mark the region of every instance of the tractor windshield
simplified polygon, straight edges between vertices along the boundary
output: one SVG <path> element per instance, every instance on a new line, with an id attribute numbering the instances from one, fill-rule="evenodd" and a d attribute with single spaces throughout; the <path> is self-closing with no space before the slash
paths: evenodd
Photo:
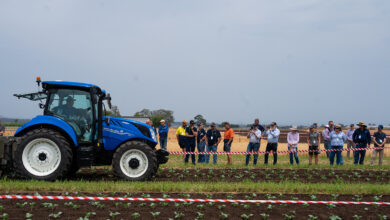
<path id="1" fill-rule="evenodd" d="M 91 96 L 89 92 L 79 90 L 69 89 L 57 89 L 49 92 L 50 93 L 48 101 L 46 114 L 58 117 L 65 121 L 72 126 L 80 142 L 92 142 L 92 132 L 93 116 Z"/>

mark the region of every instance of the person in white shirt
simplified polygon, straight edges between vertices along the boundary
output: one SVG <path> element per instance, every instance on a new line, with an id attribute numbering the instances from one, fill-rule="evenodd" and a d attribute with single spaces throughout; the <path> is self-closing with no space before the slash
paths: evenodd
<path id="1" fill-rule="evenodd" d="M 297 165 L 299 164 L 299 160 L 297 150 L 298 150 L 299 136 L 298 130 L 296 126 L 292 126 L 294 127 L 290 128 L 291 132 L 289 132 L 287 136 L 288 144 L 288 150 L 291 151 L 289 155 L 290 155 L 290 163 L 292 166 L 294 161 L 293 158 L 294 156 Z"/>
<path id="2" fill-rule="evenodd" d="M 258 126 L 252 126 L 252 128 L 249 132 L 247 136 L 248 139 L 249 137 L 249 143 L 247 148 L 247 152 L 259 152 L 261 135 L 261 131 L 258 128 Z M 249 165 L 250 155 L 251 154 L 247 154 L 246 157 L 246 166 L 248 166 Z M 257 163 L 258 158 L 258 154 L 254 154 L 254 159 L 253 164 L 256 165 Z"/>

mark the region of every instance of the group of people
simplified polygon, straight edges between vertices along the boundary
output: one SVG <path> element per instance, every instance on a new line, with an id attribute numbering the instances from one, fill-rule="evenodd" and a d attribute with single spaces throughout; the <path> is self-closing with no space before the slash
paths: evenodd
<path id="1" fill-rule="evenodd" d="M 353 152 L 354 164 L 363 164 L 367 148 L 373 143 L 375 148 L 383 148 L 386 142 L 386 135 L 383 131 L 383 126 L 380 124 L 372 139 L 370 132 L 363 121 L 358 124 L 358 130 L 353 123 L 345 134 L 343 131 L 341 125 L 334 125 L 334 121 L 329 121 L 328 125 L 325 125 L 324 129 L 321 134 L 318 130 L 318 125 L 315 123 L 309 127 L 309 132 L 305 140 L 309 146 L 309 163 L 311 166 L 314 156 L 314 163 L 318 165 L 319 159 L 321 139 L 326 150 L 332 149 L 336 151 L 325 151 L 331 165 L 335 164 L 335 158 L 337 166 L 343 164 L 342 150 L 345 143 L 347 143 L 347 148 L 356 148 Z M 218 145 L 223 141 L 223 152 L 231 152 L 231 148 L 234 138 L 235 133 L 228 122 L 224 126 L 225 129 L 223 138 L 215 123 L 211 123 L 210 128 L 206 131 L 204 125 L 200 123 L 195 126 L 195 122 L 192 119 L 188 124 L 185 119 L 175 133 L 179 145 L 183 152 L 195 152 L 196 147 L 198 152 L 217 152 Z M 259 119 L 255 119 L 247 135 L 249 142 L 247 148 L 247 152 L 259 152 L 262 138 L 267 140 L 266 152 L 264 156 L 264 163 L 268 164 L 269 154 L 273 153 L 273 164 L 277 164 L 277 151 L 280 133 L 276 122 L 272 122 L 271 125 L 264 128 L 260 123 Z M 301 143 L 298 128 L 293 126 L 287 136 L 287 140 L 290 159 L 290 164 L 300 163 L 297 151 L 299 143 Z M 167 142 L 169 127 L 166 125 L 164 120 L 161 120 L 161 124 L 158 129 L 159 138 L 161 149 L 167 150 Z M 375 160 L 378 153 L 379 155 L 379 165 L 383 163 L 384 149 L 377 149 L 372 151 L 372 156 L 371 165 Z M 199 154 L 197 163 L 210 163 L 210 155 Z M 190 156 L 192 164 L 196 164 L 196 159 L 194 154 L 185 154 L 184 160 L 188 164 Z M 253 154 L 253 164 L 256 165 L 258 161 L 258 154 Z M 213 164 L 217 164 L 218 155 L 213 153 Z M 248 165 L 252 154 L 247 154 L 245 164 Z M 232 164 L 231 154 L 227 154 L 228 164 Z M 347 157 L 350 158 L 350 151 L 347 151 Z"/>

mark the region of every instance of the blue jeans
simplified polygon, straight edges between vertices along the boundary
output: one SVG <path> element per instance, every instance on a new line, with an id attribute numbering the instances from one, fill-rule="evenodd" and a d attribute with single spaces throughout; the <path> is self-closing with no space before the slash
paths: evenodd
<path id="1" fill-rule="evenodd" d="M 194 142 L 187 142 L 186 145 L 186 152 L 195 152 L 195 147 L 196 143 Z M 195 160 L 195 155 L 193 154 L 191 154 L 191 158 L 193 164 L 195 164 L 196 158 Z M 189 159 L 190 154 L 189 156 L 189 154 L 186 154 L 185 159 L 185 163 L 188 163 Z"/>
<path id="2" fill-rule="evenodd" d="M 360 164 L 362 165 L 364 163 L 365 153 L 366 155 L 366 150 L 357 150 L 359 151 L 354 151 L 354 163 L 355 165 L 359 163 Z M 358 144 L 354 147 L 357 148 L 367 148 L 367 145 L 358 145 Z"/>
<path id="3" fill-rule="evenodd" d="M 324 140 L 324 148 L 327 149 L 331 149 L 330 142 L 331 141 L 328 141 Z M 326 151 L 326 155 L 329 159 L 330 152 Z"/>
<path id="4" fill-rule="evenodd" d="M 205 141 L 198 143 L 197 146 L 198 152 L 205 152 Z M 205 161 L 205 156 L 207 155 L 199 154 L 198 157 L 198 163 L 204 163 Z"/>
<path id="5" fill-rule="evenodd" d="M 247 152 L 257 152 L 259 150 L 260 144 L 261 143 L 249 143 L 247 148 Z M 254 159 L 253 164 L 256 165 L 257 163 L 258 158 L 258 154 L 254 154 Z M 246 166 L 248 166 L 250 158 L 250 154 L 247 154 L 246 157 Z"/>
<path id="6" fill-rule="evenodd" d="M 295 158 L 296 164 L 300 164 L 299 163 L 298 153 L 296 152 L 292 153 L 289 153 L 290 159 L 290 163 L 292 166 L 294 162 L 294 158 Z M 289 151 L 297 151 L 298 145 L 292 145 L 288 144 L 288 147 Z"/>
<path id="7" fill-rule="evenodd" d="M 213 145 L 211 146 L 207 146 L 207 152 L 217 152 L 217 146 Z M 213 156 L 213 164 L 217 164 L 217 156 L 215 153 Z M 208 153 L 208 155 L 204 155 L 206 156 L 205 159 L 205 163 L 207 163 L 208 165 L 210 156 Z"/>
<path id="8" fill-rule="evenodd" d="M 160 137 L 160 148 L 164 150 L 167 150 L 167 137 Z"/>
<path id="9" fill-rule="evenodd" d="M 334 163 L 334 159 L 336 155 L 336 164 L 338 165 L 342 165 L 343 163 L 342 155 L 342 151 L 331 151 L 329 155 L 330 165 L 333 165 Z M 344 149 L 343 148 L 343 146 L 332 146 L 331 149 L 338 150 Z"/>

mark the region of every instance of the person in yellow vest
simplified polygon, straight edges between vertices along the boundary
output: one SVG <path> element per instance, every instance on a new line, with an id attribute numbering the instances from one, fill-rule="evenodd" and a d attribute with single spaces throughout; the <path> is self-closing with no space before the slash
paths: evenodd
<path id="1" fill-rule="evenodd" d="M 177 138 L 178 144 L 182 150 L 182 152 L 186 152 L 186 139 L 187 141 L 186 132 L 187 122 L 185 119 L 182 123 L 182 126 L 179 127 L 176 132 L 176 136 Z M 186 155 L 183 155 L 183 157 L 184 159 Z"/>

